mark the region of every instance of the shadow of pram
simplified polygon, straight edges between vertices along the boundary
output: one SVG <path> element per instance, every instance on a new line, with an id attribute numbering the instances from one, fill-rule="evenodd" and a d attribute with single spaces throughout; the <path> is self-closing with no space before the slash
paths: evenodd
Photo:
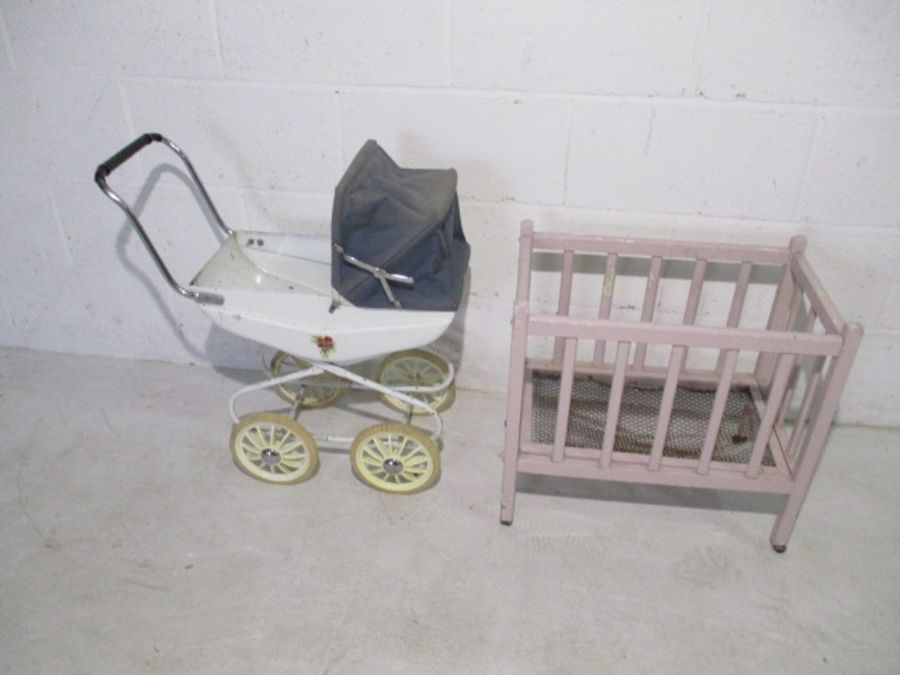
<path id="1" fill-rule="evenodd" d="M 124 268 L 139 280 L 155 303 L 171 331 L 179 340 L 187 353 L 200 362 L 238 367 L 252 368 L 259 359 L 257 345 L 214 326 L 209 331 L 202 347 L 194 343 L 185 335 L 181 320 L 172 309 L 172 305 L 163 297 L 163 293 L 169 293 L 172 301 L 188 305 L 192 302 L 171 294 L 171 290 L 160 283 L 160 277 L 149 274 L 129 256 L 128 246 L 136 232 L 126 217 L 122 222 L 116 241 L 116 253 Z M 164 163 L 153 168 L 131 207 L 136 216 L 141 217 L 151 197 L 164 176 L 169 175 L 177 179 L 190 191 L 215 239 L 220 245 L 224 237 L 194 182 L 178 167 Z M 138 254 L 146 259 L 146 252 L 142 249 Z M 165 252 L 160 252 L 165 261 Z"/>

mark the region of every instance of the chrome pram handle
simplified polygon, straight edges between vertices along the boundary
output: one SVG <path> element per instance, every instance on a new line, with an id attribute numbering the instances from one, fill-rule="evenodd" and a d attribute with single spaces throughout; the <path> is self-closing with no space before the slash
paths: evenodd
<path id="1" fill-rule="evenodd" d="M 389 272 L 381 268 L 362 261 L 351 255 L 346 253 L 340 245 L 335 243 L 334 250 L 341 255 L 343 260 L 349 264 L 365 271 L 373 275 L 379 280 L 388 299 L 396 308 L 401 309 L 402 305 L 395 297 L 390 287 L 388 282 L 398 283 L 409 286 L 414 285 L 415 281 L 413 277 L 406 275 Z"/>
<path id="2" fill-rule="evenodd" d="M 95 173 L 95 181 L 106 196 L 120 207 L 136 230 L 159 270 L 167 282 L 177 293 L 198 303 L 220 305 L 224 303 L 224 298 L 219 295 L 191 290 L 179 284 L 171 274 L 137 217 L 124 199 L 108 186 L 107 177 L 120 166 L 144 148 L 154 142 L 160 142 L 167 146 L 180 157 L 204 199 L 217 224 L 227 236 L 233 236 L 234 232 L 223 221 L 214 206 L 206 190 L 189 159 L 182 149 L 170 140 L 157 133 L 145 133 L 124 148 L 99 165 Z"/>

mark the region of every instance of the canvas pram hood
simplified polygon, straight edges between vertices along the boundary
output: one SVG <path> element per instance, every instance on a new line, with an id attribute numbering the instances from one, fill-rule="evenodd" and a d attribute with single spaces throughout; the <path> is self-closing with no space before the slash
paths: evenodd
<path id="1" fill-rule="evenodd" d="M 470 250 L 463 233 L 456 190 L 457 176 L 455 170 L 411 169 L 399 167 L 375 141 L 369 139 L 359 151 L 336 188 L 332 215 L 332 285 L 337 292 L 356 306 L 443 311 L 455 311 L 460 303 Z"/>

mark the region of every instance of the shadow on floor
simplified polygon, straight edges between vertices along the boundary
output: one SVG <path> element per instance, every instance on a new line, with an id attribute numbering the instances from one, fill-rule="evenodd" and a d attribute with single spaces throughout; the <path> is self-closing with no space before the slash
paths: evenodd
<path id="1" fill-rule="evenodd" d="M 572 478 L 529 475 L 520 475 L 517 484 L 517 493 L 640 504 L 762 513 L 777 515 L 783 508 L 786 496 L 775 494 L 722 491 L 662 486 L 638 485 Z"/>

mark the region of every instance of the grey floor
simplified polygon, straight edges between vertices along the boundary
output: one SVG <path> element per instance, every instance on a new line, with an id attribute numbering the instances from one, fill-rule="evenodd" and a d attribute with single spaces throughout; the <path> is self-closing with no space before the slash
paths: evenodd
<path id="1" fill-rule="evenodd" d="M 235 469 L 228 452 L 227 398 L 247 373 L 222 373 L 203 368 L 0 349 L 0 422 L 3 432 L 0 484 L 0 673 L 708 673 L 900 673 L 900 435 L 896 431 L 836 428 L 787 554 L 778 557 L 766 543 L 779 498 L 546 480 L 521 480 L 514 527 L 498 524 L 504 400 L 500 396 L 462 391 L 446 418 L 443 478 L 434 489 L 411 497 L 392 497 L 367 489 L 353 478 L 346 453 L 324 453 L 317 477 L 288 488 L 257 483 Z M 380 408 L 375 402 L 306 417 L 309 427 L 354 433 Z M 277 398 L 264 392 L 254 402 L 260 409 L 278 407 Z"/>

